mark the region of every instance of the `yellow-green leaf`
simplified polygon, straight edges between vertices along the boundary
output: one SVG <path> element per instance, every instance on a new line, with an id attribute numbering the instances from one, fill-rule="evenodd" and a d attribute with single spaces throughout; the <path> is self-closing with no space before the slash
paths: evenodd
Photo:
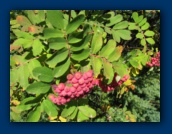
<path id="1" fill-rule="evenodd" d="M 91 59 L 91 64 L 93 68 L 94 73 L 94 77 L 97 78 L 97 77 L 100 73 L 102 66 L 102 62 L 101 58 L 96 57 L 92 56 Z"/>

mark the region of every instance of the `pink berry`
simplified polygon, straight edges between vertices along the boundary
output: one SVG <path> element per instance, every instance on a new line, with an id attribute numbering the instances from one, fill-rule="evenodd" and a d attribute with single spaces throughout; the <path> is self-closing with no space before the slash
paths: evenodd
<path id="1" fill-rule="evenodd" d="M 65 87 L 64 83 L 60 83 L 58 86 L 59 90 L 63 90 Z"/>
<path id="2" fill-rule="evenodd" d="M 78 83 L 74 84 L 73 83 L 73 87 L 77 88 L 78 87 Z"/>
<path id="3" fill-rule="evenodd" d="M 67 77 L 68 80 L 72 80 L 73 76 L 72 74 L 68 74 Z"/>
<path id="4" fill-rule="evenodd" d="M 79 72 L 76 72 L 78 73 L 75 73 L 75 77 L 78 81 L 82 76 L 83 75 Z"/>
<path id="5" fill-rule="evenodd" d="M 76 88 L 72 87 L 70 87 L 70 91 L 73 92 L 77 91 L 76 90 Z"/>
<path id="6" fill-rule="evenodd" d="M 86 81 L 82 78 L 80 78 L 78 82 L 80 84 L 82 84 Z"/>
<path id="7" fill-rule="evenodd" d="M 75 84 L 79 81 L 75 78 L 73 78 L 72 81 L 73 84 Z"/>
<path id="8" fill-rule="evenodd" d="M 93 71 L 92 70 L 88 70 L 90 71 L 86 72 L 87 77 L 92 77 L 93 75 Z"/>
<path id="9" fill-rule="evenodd" d="M 84 73 L 83 76 L 83 77 L 85 81 L 88 77 L 86 73 Z"/>

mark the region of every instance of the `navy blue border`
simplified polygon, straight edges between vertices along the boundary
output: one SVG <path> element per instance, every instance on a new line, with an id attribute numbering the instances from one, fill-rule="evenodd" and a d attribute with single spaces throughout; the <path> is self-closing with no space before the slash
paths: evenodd
<path id="1" fill-rule="evenodd" d="M 171 69 L 172 45 L 171 41 L 172 31 L 171 24 L 172 26 L 171 13 L 171 7 L 170 1 L 164 0 L 101 0 L 60 0 L 62 1 L 56 0 L 22 0 L 9 0 L 7 1 L 1 1 L 0 8 L 0 57 L 0 75 L 1 73 L 0 81 L 1 89 L 0 98 L 0 127 L 2 132 L 9 133 L 72 133 L 140 133 L 138 134 L 147 133 L 164 133 L 172 131 L 170 128 L 172 119 L 172 109 L 171 100 L 172 96 L 171 75 Z M 124 9 L 126 10 L 133 9 L 137 10 L 142 9 L 156 9 L 161 10 L 161 72 L 161 123 L 51 123 L 53 124 L 45 123 L 10 123 L 9 116 L 9 57 L 10 53 L 9 48 L 9 16 L 10 10 L 16 10 L 14 9 L 20 10 L 25 9 L 79 9 L 77 10 L 90 9 Z"/>

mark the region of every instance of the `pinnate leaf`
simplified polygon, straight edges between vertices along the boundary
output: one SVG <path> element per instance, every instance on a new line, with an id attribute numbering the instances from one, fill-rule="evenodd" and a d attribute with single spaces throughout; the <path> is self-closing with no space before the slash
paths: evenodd
<path id="1" fill-rule="evenodd" d="M 70 64 L 70 60 L 68 57 L 68 60 L 64 63 L 56 67 L 53 72 L 55 78 L 56 77 L 57 78 L 61 76 L 69 69 Z"/>
<path id="2" fill-rule="evenodd" d="M 66 33 L 68 34 L 73 32 L 74 31 L 81 25 L 85 18 L 84 15 L 79 15 L 76 17 L 70 22 L 69 23 L 66 28 Z"/>
<path id="3" fill-rule="evenodd" d="M 40 80 L 46 82 L 51 82 L 53 79 L 53 74 L 51 69 L 46 67 L 37 67 L 33 69 L 33 75 L 39 79 Z"/>
<path id="4" fill-rule="evenodd" d="M 55 27 L 59 29 L 63 29 L 64 28 L 63 15 L 62 11 L 58 10 L 47 10 L 47 18 L 51 24 Z"/>
<path id="5" fill-rule="evenodd" d="M 43 94 L 48 92 L 50 88 L 50 86 L 51 85 L 40 82 L 36 82 L 31 84 L 27 87 L 26 91 L 31 94 L 37 94 L 35 95 Z"/>
<path id="6" fill-rule="evenodd" d="M 92 40 L 91 46 L 91 50 L 93 54 L 96 54 L 101 48 L 103 43 L 102 40 L 102 35 L 99 33 L 95 33 Z"/>
<path id="7" fill-rule="evenodd" d="M 102 62 L 101 58 L 96 57 L 92 56 L 91 59 L 91 64 L 93 68 L 94 73 L 94 77 L 97 78 L 97 77 L 100 73 L 102 66 Z"/>
<path id="8" fill-rule="evenodd" d="M 40 118 L 41 114 L 41 108 L 39 105 L 35 110 L 31 111 L 28 115 L 27 122 L 38 122 Z"/>

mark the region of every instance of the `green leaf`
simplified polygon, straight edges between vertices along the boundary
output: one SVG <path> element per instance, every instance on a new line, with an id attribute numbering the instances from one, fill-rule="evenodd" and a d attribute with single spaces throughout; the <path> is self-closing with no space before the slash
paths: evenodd
<path id="1" fill-rule="evenodd" d="M 143 30 L 147 30 L 150 26 L 150 24 L 149 23 L 145 23 L 141 28 Z"/>
<path id="2" fill-rule="evenodd" d="M 67 47 L 68 44 L 67 43 L 65 39 L 63 38 L 56 38 L 52 40 L 54 41 L 50 43 L 49 46 L 50 48 L 55 50 L 59 50 L 65 47 Z"/>
<path id="3" fill-rule="evenodd" d="M 30 77 L 35 78 L 37 77 L 34 77 L 33 72 L 32 72 L 34 68 L 39 67 L 41 66 L 40 62 L 38 60 L 34 59 L 35 60 L 31 60 L 28 64 L 28 68 L 30 75 Z"/>
<path id="4" fill-rule="evenodd" d="M 113 80 L 114 72 L 113 67 L 112 69 L 112 64 L 108 62 L 104 59 L 103 60 L 103 64 L 104 72 L 104 77 L 105 75 L 106 79 L 110 80 L 107 82 L 109 83 Z"/>
<path id="5" fill-rule="evenodd" d="M 110 22 L 105 25 L 107 26 L 111 26 L 123 20 L 123 16 L 119 14 L 115 16 L 110 18 L 109 22 L 110 20 Z"/>
<path id="6" fill-rule="evenodd" d="M 147 21 L 147 18 L 144 18 L 139 24 L 139 26 L 143 26 Z"/>
<path id="7" fill-rule="evenodd" d="M 75 32 L 71 34 L 70 34 L 68 38 L 68 42 L 71 43 L 75 43 L 80 42 L 83 38 L 83 32 Z"/>
<path id="8" fill-rule="evenodd" d="M 61 31 L 57 29 L 49 28 L 45 28 L 43 32 L 44 34 L 44 38 L 48 39 L 51 38 L 62 37 L 60 38 L 64 37 L 64 33 Z"/>
<path id="9" fill-rule="evenodd" d="M 88 48 L 88 46 L 90 43 L 89 42 L 91 39 L 92 35 L 87 35 L 82 41 L 75 44 L 73 44 L 71 45 L 71 49 L 69 50 L 74 51 L 80 51 L 80 50 Z"/>
<path id="10" fill-rule="evenodd" d="M 138 18 L 136 23 L 138 23 L 142 21 L 143 19 L 143 15 L 140 15 Z"/>
<path id="11" fill-rule="evenodd" d="M 146 38 L 146 41 L 150 44 L 152 45 L 156 43 L 155 42 L 152 38 Z"/>
<path id="12" fill-rule="evenodd" d="M 92 43 L 91 44 L 91 48 L 92 54 L 96 54 L 101 48 L 103 43 L 102 39 L 102 35 L 98 33 L 95 33 L 93 36 Z"/>
<path id="13" fill-rule="evenodd" d="M 119 43 L 121 41 L 120 38 L 119 34 L 114 30 L 112 30 L 112 35 L 114 40 Z"/>
<path id="14" fill-rule="evenodd" d="M 31 105 L 27 105 L 21 104 L 23 105 L 18 105 L 16 106 L 16 110 L 20 111 L 21 112 L 29 110 L 34 106 L 30 104 Z"/>
<path id="15" fill-rule="evenodd" d="M 145 36 L 141 33 L 137 33 L 136 36 L 136 38 L 143 39 L 144 37 Z"/>
<path id="16" fill-rule="evenodd" d="M 127 40 L 131 40 L 131 32 L 128 30 L 116 30 L 115 32 L 116 32 L 117 35 L 118 33 L 118 37 L 119 35 L 122 39 Z"/>
<path id="17" fill-rule="evenodd" d="M 68 53 L 69 53 L 67 49 L 57 52 L 57 54 L 49 59 L 46 63 L 50 66 L 49 67 L 53 68 L 59 63 L 63 61 L 68 57 Z"/>
<path id="18" fill-rule="evenodd" d="M 35 110 L 30 112 L 28 115 L 27 122 L 38 122 L 40 118 L 41 114 L 41 108 L 39 105 Z"/>
<path id="19" fill-rule="evenodd" d="M 90 119 L 86 116 L 80 111 L 79 110 L 77 117 L 77 122 L 82 122 Z"/>
<path id="20" fill-rule="evenodd" d="M 78 110 L 78 109 L 76 108 L 73 113 L 68 117 L 73 120 L 73 118 L 74 120 L 77 114 Z"/>
<path id="21" fill-rule="evenodd" d="M 147 30 L 144 34 L 144 35 L 149 36 L 154 36 L 155 33 L 153 31 Z"/>
<path id="22" fill-rule="evenodd" d="M 40 82 L 36 82 L 31 84 L 27 87 L 26 91 L 31 94 L 37 94 L 35 95 L 43 94 L 48 92 L 50 88 L 50 86 L 51 85 Z"/>
<path id="23" fill-rule="evenodd" d="M 138 16 L 138 13 L 137 12 L 133 12 L 132 17 L 137 24 L 139 18 Z"/>
<path id="24" fill-rule="evenodd" d="M 110 39 L 107 44 L 107 45 L 104 46 L 100 52 L 100 56 L 107 58 L 108 58 L 109 55 L 115 50 L 116 46 L 116 41 L 111 39 Z"/>
<path id="25" fill-rule="evenodd" d="M 91 64 L 93 68 L 94 73 L 94 77 L 97 78 L 97 77 L 100 73 L 102 66 L 102 62 L 101 58 L 96 57 L 92 56 L 91 59 Z"/>
<path id="26" fill-rule="evenodd" d="M 28 48 L 32 46 L 33 40 L 29 39 L 20 38 L 16 39 L 13 43 L 14 46 L 23 46 L 24 48 Z"/>
<path id="27" fill-rule="evenodd" d="M 16 69 L 14 70 L 10 70 L 10 85 L 12 85 L 16 83 L 18 81 L 18 77 L 16 75 Z"/>
<path id="28" fill-rule="evenodd" d="M 90 50 L 88 49 L 86 49 L 82 51 L 78 54 L 74 54 L 74 52 L 71 56 L 71 58 L 75 60 L 80 62 L 81 61 L 87 58 L 88 58 L 89 54 L 90 54 Z"/>
<path id="29" fill-rule="evenodd" d="M 85 18 L 84 15 L 79 15 L 76 17 L 70 22 L 69 23 L 66 28 L 66 33 L 68 34 L 73 32 L 74 31 L 81 25 Z"/>
<path id="30" fill-rule="evenodd" d="M 29 21 L 27 17 L 26 19 L 26 17 L 22 15 L 18 15 L 16 19 L 18 21 L 16 22 L 25 27 L 30 27 L 28 26 L 32 25 L 30 21 Z"/>
<path id="31" fill-rule="evenodd" d="M 113 27 L 113 29 L 123 29 L 128 27 L 128 22 L 127 21 L 124 21 L 120 22 Z"/>
<path id="32" fill-rule="evenodd" d="M 76 10 L 71 10 L 71 14 L 72 18 L 75 18 L 77 15 L 75 11 Z"/>
<path id="33" fill-rule="evenodd" d="M 18 75 L 18 81 L 21 83 L 19 83 L 22 88 L 23 86 L 24 91 L 29 84 L 28 79 L 29 75 L 28 68 L 28 64 L 26 64 L 21 66 L 20 66 L 17 71 L 16 74 L 17 77 Z"/>
<path id="34" fill-rule="evenodd" d="M 90 118 L 92 118 L 96 117 L 96 111 L 90 107 L 86 105 L 84 106 L 79 106 L 78 108 L 81 113 Z"/>
<path id="35" fill-rule="evenodd" d="M 41 54 L 42 50 L 44 47 L 40 40 L 38 39 L 37 39 L 33 41 L 32 48 L 33 55 L 36 56 Z"/>
<path id="36" fill-rule="evenodd" d="M 48 115 L 48 116 L 52 117 L 56 117 L 58 114 L 57 110 L 55 106 L 56 105 L 53 105 L 51 101 L 47 99 L 43 101 L 42 104 L 44 110 Z"/>
<path id="37" fill-rule="evenodd" d="M 55 27 L 59 29 L 63 29 L 64 28 L 63 15 L 62 11 L 58 10 L 47 10 L 47 18 L 51 24 Z"/>
<path id="38" fill-rule="evenodd" d="M 139 62 L 133 58 L 129 60 L 130 64 L 135 68 L 139 68 Z"/>
<path id="39" fill-rule="evenodd" d="M 37 67 L 33 69 L 33 75 L 39 79 L 40 80 L 44 82 L 51 82 L 53 79 L 52 70 L 46 67 Z"/>
<path id="40" fill-rule="evenodd" d="M 21 31 L 17 29 L 13 30 L 13 33 L 19 38 L 30 39 L 34 39 L 34 36 L 29 33 Z"/>
<path id="41" fill-rule="evenodd" d="M 121 57 L 121 54 L 123 50 L 123 47 L 121 46 L 117 46 L 115 50 L 109 55 L 108 60 L 109 61 L 111 62 L 116 61 Z"/>
<path id="42" fill-rule="evenodd" d="M 121 61 L 115 62 L 112 63 L 115 71 L 122 79 L 123 76 L 128 74 L 128 70 L 127 72 L 128 66 L 124 63 L 123 63 Z"/>
<path id="43" fill-rule="evenodd" d="M 145 39 L 141 39 L 141 45 L 144 46 L 146 45 L 146 40 Z"/>
<path id="44" fill-rule="evenodd" d="M 105 32 L 109 33 L 107 34 L 112 34 L 112 32 L 110 28 L 109 27 L 105 27 Z"/>
<path id="45" fill-rule="evenodd" d="M 65 63 L 60 65 L 55 68 L 53 74 L 55 75 L 53 76 L 57 78 L 63 75 L 69 68 L 70 64 L 70 58 L 68 58 L 68 59 Z"/>
<path id="46" fill-rule="evenodd" d="M 76 107 L 77 106 L 70 106 L 67 108 L 63 109 L 62 113 L 61 114 L 62 118 L 63 116 L 64 118 L 69 116 L 75 111 Z"/>
<path id="47" fill-rule="evenodd" d="M 45 17 L 44 11 L 43 10 L 39 10 L 38 13 L 34 13 L 34 11 L 32 10 L 27 10 L 28 18 L 31 20 L 32 24 L 35 24 L 33 25 L 38 24 L 43 21 L 44 21 Z M 41 15 L 43 16 L 40 16 Z"/>
<path id="48" fill-rule="evenodd" d="M 131 30 L 137 30 L 138 29 L 138 25 L 137 27 L 136 23 L 129 23 L 129 25 L 128 29 Z"/>
<path id="49" fill-rule="evenodd" d="M 12 112 L 10 112 L 10 121 L 12 118 L 15 122 L 19 122 L 21 118 L 20 114 Z"/>

